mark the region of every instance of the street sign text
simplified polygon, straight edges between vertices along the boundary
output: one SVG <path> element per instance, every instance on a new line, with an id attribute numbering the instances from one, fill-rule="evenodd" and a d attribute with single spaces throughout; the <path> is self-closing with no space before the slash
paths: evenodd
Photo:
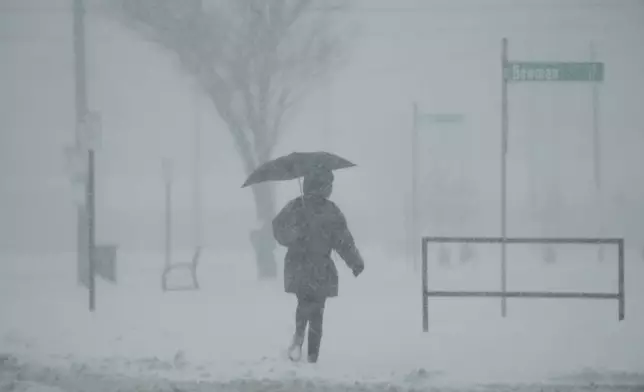
<path id="1" fill-rule="evenodd" d="M 535 81 L 539 82 L 556 81 L 601 82 L 604 78 L 604 64 L 600 62 L 508 62 L 505 71 L 505 78 L 511 82 L 520 82 Z"/>

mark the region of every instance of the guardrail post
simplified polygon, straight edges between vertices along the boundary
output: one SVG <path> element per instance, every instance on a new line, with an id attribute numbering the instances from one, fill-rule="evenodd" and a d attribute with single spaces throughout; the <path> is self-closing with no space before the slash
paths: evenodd
<path id="1" fill-rule="evenodd" d="M 624 320 L 625 314 L 625 284 L 624 280 L 625 274 L 624 249 L 624 240 L 620 239 L 618 243 L 618 283 L 619 305 L 619 309 L 618 320 L 620 321 Z"/>
<path id="2" fill-rule="evenodd" d="M 427 259 L 428 255 L 428 241 L 426 238 L 422 238 L 422 303 L 423 325 L 423 332 L 428 332 L 428 296 L 427 294 L 428 290 L 428 263 Z"/>

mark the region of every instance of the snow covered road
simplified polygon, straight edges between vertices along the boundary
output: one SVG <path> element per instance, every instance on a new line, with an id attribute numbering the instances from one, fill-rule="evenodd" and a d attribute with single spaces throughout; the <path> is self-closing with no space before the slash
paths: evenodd
<path id="1" fill-rule="evenodd" d="M 282 354 L 292 332 L 294 299 L 282 293 L 280 284 L 256 284 L 251 259 L 243 255 L 230 255 L 206 252 L 201 269 L 202 290 L 195 292 L 160 293 L 159 283 L 161 258 L 148 254 L 120 254 L 118 286 L 111 286 L 99 280 L 97 312 L 87 312 L 87 292 L 76 285 L 73 255 L 51 255 L 44 257 L 4 256 L 0 268 L 0 354 L 7 352 L 15 358 L 2 368 L 0 391 L 29 391 L 39 385 L 69 391 L 388 391 L 580 391 L 644 391 L 644 291 L 637 282 L 644 269 L 639 259 L 627 266 L 627 309 L 625 322 L 616 321 L 617 304 L 612 301 L 509 301 L 509 318 L 500 318 L 498 300 L 430 300 L 430 333 L 421 333 L 420 276 L 399 264 L 386 259 L 376 251 L 365 252 L 369 269 L 358 281 L 341 267 L 341 297 L 328 302 L 322 356 L 318 365 L 292 364 Z M 509 289 L 615 290 L 614 264 L 572 260 L 552 267 L 514 254 L 509 256 L 522 262 L 509 265 Z M 489 289 L 498 285 L 498 266 L 491 254 L 470 264 L 446 269 L 433 265 L 430 269 L 430 284 L 435 288 Z"/>
<path id="2" fill-rule="evenodd" d="M 644 375 L 620 375 L 621 380 L 607 378 L 596 380 L 559 382 L 512 384 L 487 384 L 464 386 L 433 385 L 429 383 L 421 385 L 377 382 L 336 382 L 320 379 L 293 378 L 276 380 L 264 379 L 240 379 L 223 382 L 211 381 L 174 381 L 152 376 L 144 377 L 135 377 L 119 375 L 94 373 L 78 368 L 64 370 L 41 367 L 25 364 L 12 363 L 0 366 L 0 391 L 7 392 L 100 392 L 129 391 L 152 392 L 285 392 L 405 392 L 409 391 L 462 392 L 583 392 L 644 392 Z"/>

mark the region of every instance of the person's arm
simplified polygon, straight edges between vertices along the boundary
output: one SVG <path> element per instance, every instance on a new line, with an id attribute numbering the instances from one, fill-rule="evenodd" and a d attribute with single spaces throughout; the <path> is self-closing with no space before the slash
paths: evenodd
<path id="1" fill-rule="evenodd" d="M 335 212 L 335 218 L 333 223 L 333 227 L 331 231 L 334 249 L 347 265 L 353 272 L 356 277 L 364 270 L 364 261 L 357 247 L 356 247 L 354 238 L 348 227 L 348 226 L 345 216 L 337 206 L 333 205 Z"/>

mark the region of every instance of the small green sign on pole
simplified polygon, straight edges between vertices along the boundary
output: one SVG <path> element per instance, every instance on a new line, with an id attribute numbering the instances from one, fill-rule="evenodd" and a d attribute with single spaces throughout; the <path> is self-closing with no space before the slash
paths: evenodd
<path id="1" fill-rule="evenodd" d="M 457 124 L 462 124 L 465 120 L 465 115 L 458 113 L 441 113 L 435 114 L 423 113 L 418 114 L 420 125 L 440 124 L 442 125 Z"/>
<path id="2" fill-rule="evenodd" d="M 505 76 L 506 80 L 510 82 L 527 82 L 531 81 L 538 82 L 602 82 L 604 79 L 604 63 L 598 62 L 521 62 L 511 61 L 506 63 Z"/>

